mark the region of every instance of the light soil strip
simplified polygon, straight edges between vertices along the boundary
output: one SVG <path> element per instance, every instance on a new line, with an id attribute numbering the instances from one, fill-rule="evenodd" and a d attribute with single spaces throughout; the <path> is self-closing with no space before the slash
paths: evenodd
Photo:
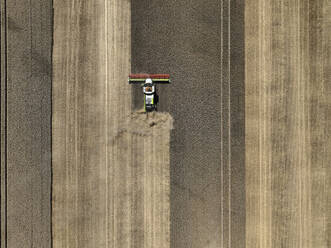
<path id="1" fill-rule="evenodd" d="M 130 87 L 127 83 L 127 77 L 130 71 L 130 2 L 118 0 L 104 1 L 74 1 L 55 0 L 54 5 L 53 99 L 53 248 L 66 247 L 119 247 L 170 247 L 169 228 L 170 228 L 169 211 L 169 143 L 172 120 L 168 114 L 158 113 L 150 115 L 139 113 L 131 114 L 131 94 Z"/>
<path id="2" fill-rule="evenodd" d="M 111 150 L 116 150 L 121 159 L 115 160 L 114 168 L 123 171 L 122 175 L 117 177 L 118 181 L 115 185 L 116 199 L 123 199 L 113 208 L 118 219 L 115 219 L 114 243 L 109 247 L 142 247 L 151 248 L 156 247 L 165 248 L 170 247 L 170 229 L 169 182 L 170 178 L 169 171 L 169 154 L 170 130 L 172 127 L 172 118 L 167 113 L 154 113 L 148 116 L 143 113 L 134 113 L 129 118 L 130 121 L 122 124 L 118 134 L 112 142 Z"/>
<path id="3" fill-rule="evenodd" d="M 330 83 L 331 21 L 330 15 L 331 7 L 330 1 L 277 1 L 246 1 L 246 15 L 245 19 L 246 31 L 246 247 L 296 247 L 301 248 L 330 247 L 330 230 L 331 220 L 330 197 L 331 151 L 331 137 L 329 133 L 331 129 L 331 87 Z"/>
<path id="4" fill-rule="evenodd" d="M 53 247 L 106 247 L 107 223 L 107 191 L 108 187 L 107 166 L 107 135 L 106 130 L 109 125 L 106 118 L 107 114 L 107 84 L 117 88 L 120 80 L 107 80 L 106 73 L 106 59 L 105 1 L 68 1 L 56 0 L 54 4 L 54 37 L 53 60 L 53 131 L 52 135 L 53 143 L 53 219 Z M 115 63 L 113 70 L 121 66 L 129 68 L 129 59 L 126 64 Z M 128 52 L 118 46 L 117 53 L 123 55 Z"/>

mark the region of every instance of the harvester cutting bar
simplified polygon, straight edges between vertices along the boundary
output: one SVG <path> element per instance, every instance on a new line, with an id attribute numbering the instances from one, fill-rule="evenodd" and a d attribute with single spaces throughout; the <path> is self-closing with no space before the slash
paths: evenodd
<path id="1" fill-rule="evenodd" d="M 128 76 L 132 79 L 145 79 L 149 78 L 154 79 L 169 79 L 170 77 L 170 75 L 168 74 L 131 74 Z"/>
<path id="2" fill-rule="evenodd" d="M 145 82 L 145 80 L 149 78 L 155 83 L 170 83 L 170 75 L 168 74 L 130 74 L 129 77 L 129 83 L 134 83 Z"/>

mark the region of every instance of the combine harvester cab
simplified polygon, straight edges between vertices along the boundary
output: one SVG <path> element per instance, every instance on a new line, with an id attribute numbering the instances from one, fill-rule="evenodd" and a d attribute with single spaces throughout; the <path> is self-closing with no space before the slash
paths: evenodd
<path id="1" fill-rule="evenodd" d="M 157 109 L 157 103 L 156 84 L 169 84 L 170 82 L 170 75 L 168 74 L 130 74 L 128 80 L 130 84 L 139 84 L 142 86 L 144 95 L 144 108 L 145 112 L 149 112 L 158 110 Z"/>

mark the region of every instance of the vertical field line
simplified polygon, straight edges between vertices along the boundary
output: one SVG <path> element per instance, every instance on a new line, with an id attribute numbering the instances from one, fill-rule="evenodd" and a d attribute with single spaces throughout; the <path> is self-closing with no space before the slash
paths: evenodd
<path id="1" fill-rule="evenodd" d="M 105 198 L 106 206 L 106 247 L 108 248 L 108 196 L 108 3 L 107 5 L 108 0 L 104 0 L 105 10 L 104 16 L 105 14 L 105 51 L 106 49 L 105 56 L 105 68 L 106 66 L 105 75 L 105 113 L 105 155 L 106 159 L 105 163 L 106 169 L 106 184 L 106 200 Z"/>
<path id="2" fill-rule="evenodd" d="M 228 114 L 228 143 L 229 141 L 228 148 L 228 152 L 229 152 L 228 156 L 229 180 L 229 196 L 228 194 L 229 200 L 229 229 L 229 238 L 228 243 L 229 241 L 229 247 L 231 247 L 231 189 L 231 138 L 231 44 L 230 46 L 231 40 L 231 0 L 228 0 L 228 95 L 229 93 L 228 100 L 228 107 L 229 105 Z"/>
<path id="3" fill-rule="evenodd" d="M 224 196 L 224 177 L 223 158 L 224 160 L 223 151 L 223 139 L 221 139 L 221 165 L 220 163 L 221 169 L 221 243 L 223 248 L 224 246 L 224 200 L 223 202 Z M 223 26 L 224 22 L 223 17 L 223 8 L 224 8 L 223 4 L 223 0 L 221 0 L 221 49 L 221 69 L 223 66 L 223 31 L 224 33 Z M 223 135 L 223 73 L 222 71 L 221 80 L 221 101 L 221 138 Z"/>

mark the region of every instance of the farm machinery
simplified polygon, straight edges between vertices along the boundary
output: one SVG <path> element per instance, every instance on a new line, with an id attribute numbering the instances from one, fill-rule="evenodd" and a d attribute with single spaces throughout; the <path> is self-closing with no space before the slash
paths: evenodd
<path id="1" fill-rule="evenodd" d="M 140 84 L 143 90 L 144 98 L 144 108 L 145 112 L 150 112 L 155 111 L 157 110 L 158 96 L 156 90 L 156 85 L 159 84 L 169 84 L 170 82 L 170 78 L 169 74 L 130 74 L 129 77 L 128 82 L 131 84 Z"/>

